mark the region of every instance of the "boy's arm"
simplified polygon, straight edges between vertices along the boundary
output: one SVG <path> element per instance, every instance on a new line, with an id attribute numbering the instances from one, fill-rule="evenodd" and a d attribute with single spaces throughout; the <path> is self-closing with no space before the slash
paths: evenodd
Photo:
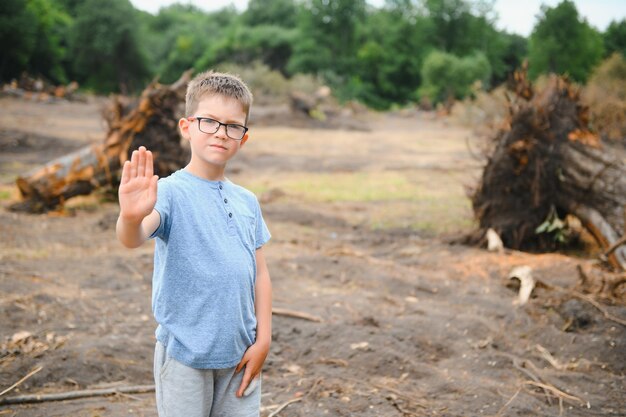
<path id="1" fill-rule="evenodd" d="M 116 233 L 118 238 L 123 245 L 130 248 L 138 247 L 156 230 L 160 222 L 160 215 L 154 208 L 156 202 L 158 177 L 153 174 L 153 160 L 152 153 L 142 146 L 137 150 L 132 152 L 131 161 L 126 161 L 123 167 L 121 182 L 118 193 L 120 206 L 120 213 L 116 227 Z"/>
<path id="2" fill-rule="evenodd" d="M 125 220 L 120 213 L 116 226 L 116 232 L 118 239 L 125 246 L 129 248 L 134 248 L 138 247 L 146 241 L 156 230 L 160 224 L 160 216 L 159 212 L 153 209 L 153 211 L 141 221 L 137 224 L 134 220 Z"/>
<path id="3" fill-rule="evenodd" d="M 253 345 L 249 347 L 236 369 L 238 373 L 245 365 L 245 370 L 242 382 L 237 392 L 237 396 L 241 397 L 248 386 L 251 380 L 258 376 L 269 351 L 271 340 L 272 298 L 272 289 L 270 277 L 264 253 L 262 248 L 256 249 L 257 271 L 255 290 L 255 308 L 257 323 L 256 341 Z"/>

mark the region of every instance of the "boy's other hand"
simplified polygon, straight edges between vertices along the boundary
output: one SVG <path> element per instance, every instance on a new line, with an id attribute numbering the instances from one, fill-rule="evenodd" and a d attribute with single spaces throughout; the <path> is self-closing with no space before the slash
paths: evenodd
<path id="1" fill-rule="evenodd" d="M 126 161 L 123 166 L 121 182 L 118 190 L 120 209 L 120 217 L 126 221 L 135 222 L 140 222 L 148 215 L 152 212 L 156 203 L 157 195 L 157 184 L 158 176 L 153 175 L 153 158 L 152 153 L 142 146 L 137 150 L 132 152 L 131 161 Z"/>
<path id="2" fill-rule="evenodd" d="M 263 364 L 269 352 L 269 345 L 255 343 L 248 348 L 239 364 L 237 366 L 235 372 L 240 372 L 245 366 L 244 375 L 240 386 L 236 393 L 237 397 L 242 397 L 246 389 L 252 380 L 258 376 L 262 369 Z"/>

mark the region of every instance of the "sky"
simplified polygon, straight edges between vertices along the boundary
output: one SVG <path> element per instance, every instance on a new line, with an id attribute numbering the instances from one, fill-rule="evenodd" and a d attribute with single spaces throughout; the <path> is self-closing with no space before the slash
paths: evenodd
<path id="1" fill-rule="evenodd" d="M 558 4 L 561 0 L 496 0 L 494 9 L 499 17 L 496 22 L 496 26 L 500 29 L 527 37 L 531 32 L 542 3 L 552 7 Z M 604 31 L 612 20 L 621 20 L 626 18 L 626 0 L 574 0 L 579 14 L 585 17 L 589 23 L 597 29 Z M 240 10 L 245 10 L 248 0 L 134 0 L 130 0 L 136 8 L 153 13 L 157 13 L 160 7 L 175 3 L 190 3 L 206 10 L 215 10 L 232 4 Z M 368 0 L 369 5 L 380 6 L 384 4 L 384 0 Z"/>

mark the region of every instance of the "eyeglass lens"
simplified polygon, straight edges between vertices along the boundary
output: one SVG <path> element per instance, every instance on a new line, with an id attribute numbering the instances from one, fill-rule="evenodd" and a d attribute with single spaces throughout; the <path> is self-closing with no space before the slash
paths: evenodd
<path id="1" fill-rule="evenodd" d="M 202 132 L 210 134 L 217 132 L 219 128 L 222 124 L 218 121 L 211 119 L 199 119 L 199 127 Z M 224 124 L 226 131 L 226 135 L 232 139 L 238 140 L 242 139 L 246 132 L 245 128 L 239 125 L 233 124 Z"/>

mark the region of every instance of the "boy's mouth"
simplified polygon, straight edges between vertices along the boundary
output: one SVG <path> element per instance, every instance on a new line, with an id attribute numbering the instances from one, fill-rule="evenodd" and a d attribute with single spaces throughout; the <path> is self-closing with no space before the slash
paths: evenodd
<path id="1" fill-rule="evenodd" d="M 217 149 L 227 150 L 227 148 L 223 146 L 215 144 L 211 144 L 213 145 L 210 145 L 210 147 L 219 148 Z"/>

